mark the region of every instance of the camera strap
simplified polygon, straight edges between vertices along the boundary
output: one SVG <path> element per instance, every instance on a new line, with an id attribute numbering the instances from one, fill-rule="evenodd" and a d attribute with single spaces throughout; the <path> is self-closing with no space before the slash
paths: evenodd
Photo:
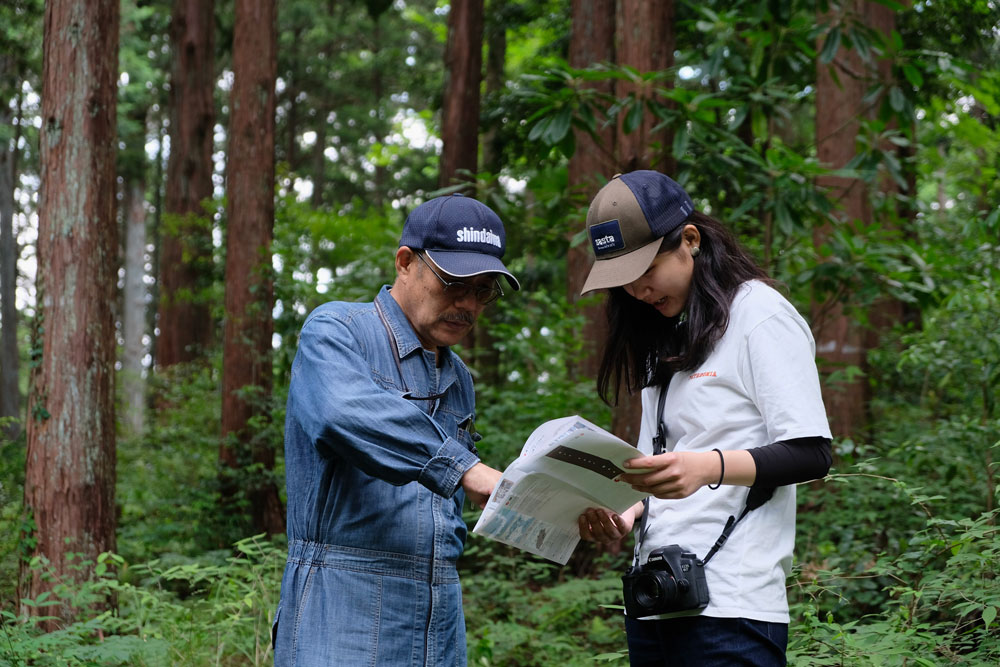
<path id="1" fill-rule="evenodd" d="M 665 444 L 666 430 L 662 419 L 667 391 L 669 387 L 670 378 L 661 389 L 658 402 L 656 421 L 656 426 L 657 430 L 652 442 L 654 455 L 663 453 L 665 449 Z M 633 563 L 633 567 L 639 566 L 640 553 L 641 545 L 648 528 L 649 502 L 648 495 L 643 501 L 643 513 L 637 538 L 635 542 Z"/>
<path id="2" fill-rule="evenodd" d="M 699 560 L 699 564 L 705 566 L 711 559 L 724 545 L 737 524 L 751 511 L 760 507 L 772 497 L 775 487 L 751 487 L 748 492 L 744 507 L 738 518 L 730 515 L 722 532 L 704 559 Z M 657 432 L 652 442 L 654 455 L 660 454 L 665 451 L 665 444 L 666 430 L 662 420 L 666 396 L 669 385 L 669 380 L 661 389 L 658 403 L 656 420 Z M 633 567 L 639 565 L 641 546 L 648 528 L 649 500 L 648 495 L 643 501 L 643 514 L 634 550 Z"/>

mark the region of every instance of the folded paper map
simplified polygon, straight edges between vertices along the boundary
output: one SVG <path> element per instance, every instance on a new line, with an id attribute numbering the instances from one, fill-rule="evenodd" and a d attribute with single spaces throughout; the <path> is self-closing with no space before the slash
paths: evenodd
<path id="1" fill-rule="evenodd" d="M 565 565 L 579 541 L 578 516 L 588 508 L 601 506 L 620 514 L 646 496 L 620 480 L 622 474 L 642 471 L 637 469 L 625 469 L 623 462 L 643 455 L 638 449 L 579 416 L 571 416 L 549 421 L 538 427 L 527 439 L 518 458 L 507 467 L 492 494 L 473 532 Z"/>

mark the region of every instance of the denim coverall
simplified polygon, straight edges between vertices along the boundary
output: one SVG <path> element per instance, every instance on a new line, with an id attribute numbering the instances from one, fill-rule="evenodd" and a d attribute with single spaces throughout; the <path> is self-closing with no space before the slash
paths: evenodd
<path id="1" fill-rule="evenodd" d="M 465 496 L 459 478 L 479 460 L 474 445 L 474 392 L 471 374 L 456 354 L 442 347 L 439 363 L 432 351 L 424 350 L 400 307 L 384 286 L 373 303 L 330 302 L 314 310 L 304 323 L 293 367 L 287 407 L 285 447 L 289 552 L 274 627 L 275 665 L 466 665 L 465 628 L 456 562 L 463 549 L 467 530 L 461 514 Z"/>

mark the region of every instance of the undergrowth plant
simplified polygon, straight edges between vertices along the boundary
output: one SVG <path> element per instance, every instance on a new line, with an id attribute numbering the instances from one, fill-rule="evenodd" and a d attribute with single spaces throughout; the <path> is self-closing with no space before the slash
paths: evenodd
<path id="1" fill-rule="evenodd" d="M 1000 533 L 997 528 L 998 510 L 986 511 L 973 518 L 955 520 L 937 517 L 932 510 L 943 498 L 924 495 L 919 489 L 897 481 L 862 474 L 848 478 L 833 476 L 850 486 L 863 487 L 867 481 L 889 481 L 926 519 L 922 527 L 907 538 L 853 567 L 840 566 L 826 569 L 807 562 L 801 565 L 791 583 L 793 603 L 788 656 L 791 665 L 994 665 L 1000 663 L 1000 634 L 997 630 L 997 617 L 1000 604 Z M 859 588 L 857 582 L 879 582 L 885 599 L 873 612 L 858 615 L 851 598 Z"/>
<path id="2" fill-rule="evenodd" d="M 212 554 L 182 563 L 166 563 L 158 559 L 132 566 L 116 554 L 102 553 L 95 563 L 78 559 L 73 567 L 93 574 L 83 582 L 57 582 L 51 591 L 21 604 L 41 610 L 41 615 L 22 614 L 7 608 L 0 610 L 3 628 L 0 638 L 0 665 L 24 666 L 101 665 L 271 665 L 270 625 L 276 605 L 286 552 L 282 539 L 271 543 L 260 535 L 237 542 L 227 555 Z M 41 625 L 47 620 L 44 609 L 64 604 L 76 611 L 78 621 L 54 631 L 44 632 Z M 117 601 L 109 611 L 94 612 L 94 604 L 111 600 Z M 35 559 L 30 566 L 45 574 L 48 569 L 43 559 Z"/>

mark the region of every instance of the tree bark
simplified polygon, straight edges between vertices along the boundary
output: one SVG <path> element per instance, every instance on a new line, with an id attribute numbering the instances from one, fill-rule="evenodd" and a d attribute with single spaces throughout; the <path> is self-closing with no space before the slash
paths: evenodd
<path id="1" fill-rule="evenodd" d="M 214 0 L 178 0 L 175 4 L 170 30 L 173 56 L 170 96 L 171 120 L 163 225 L 161 236 L 158 363 L 163 368 L 198 358 L 211 340 L 213 330 L 209 306 L 200 294 L 210 276 L 212 257 L 211 220 L 202 205 L 212 197 L 214 110 Z"/>
<path id="2" fill-rule="evenodd" d="M 674 25 L 675 9 L 673 0 L 650 2 L 643 0 L 620 0 L 619 7 L 617 56 L 619 65 L 628 65 L 643 73 L 666 70 L 672 66 L 675 41 Z M 626 134 L 619 123 L 618 147 L 620 172 L 655 168 L 672 176 L 675 168 L 672 152 L 673 133 L 668 129 L 653 133 L 653 129 L 660 121 L 645 109 L 642 122 L 637 130 Z M 659 81 L 642 87 L 627 81 L 619 81 L 617 94 L 619 100 L 633 94 L 642 104 L 656 96 L 655 87 L 668 84 Z"/>
<path id="3" fill-rule="evenodd" d="M 443 146 L 440 162 L 439 187 L 451 186 L 457 181 L 470 181 L 470 176 L 459 172 L 465 170 L 475 175 L 478 163 L 478 142 L 480 107 L 480 84 L 482 72 L 483 0 L 457 0 L 452 2 L 448 20 L 448 39 L 445 58 L 445 73 L 446 79 L 441 123 Z"/>
<path id="4" fill-rule="evenodd" d="M 487 55 L 485 65 L 485 91 L 488 99 L 501 95 L 505 85 L 505 69 L 507 45 L 506 31 L 507 27 L 507 0 L 491 0 L 484 28 Z M 495 177 L 499 174 L 503 164 L 503 154 L 498 123 L 491 123 L 484 130 L 482 141 L 482 169 Z"/>
<path id="5" fill-rule="evenodd" d="M 123 334 L 124 344 L 121 373 L 122 381 L 122 392 L 123 422 L 130 435 L 139 436 L 144 432 L 145 412 L 145 383 L 142 375 L 143 337 L 145 330 L 145 300 L 146 292 L 143 280 L 145 273 L 146 213 L 145 203 L 146 187 L 144 180 L 137 178 L 129 182 L 127 198 L 128 204 L 125 225 L 125 278 L 123 296 Z"/>
<path id="6" fill-rule="evenodd" d="M 600 188 L 617 170 L 613 159 L 616 134 L 613 127 L 599 128 L 596 139 L 579 129 L 575 129 L 576 150 L 570 159 L 568 169 L 568 181 L 570 192 L 581 207 L 581 214 L 569 235 L 569 241 L 585 224 L 585 208 Z M 583 68 L 604 62 L 615 62 L 615 0 L 572 0 L 572 26 L 569 50 L 569 65 L 574 68 Z M 583 307 L 585 322 L 581 334 L 583 342 L 583 355 L 571 371 L 584 377 L 597 378 L 600 356 L 608 331 L 603 303 L 594 303 L 594 296 L 589 295 L 590 305 Z M 570 303 L 576 303 L 582 298 L 580 293 L 593 261 L 588 240 L 576 245 L 569 244 L 567 255 L 567 286 Z M 614 85 L 609 81 L 591 84 L 603 93 L 611 93 Z"/>
<path id="7" fill-rule="evenodd" d="M 674 1 L 648 2 L 641 0 L 620 0 L 618 10 L 616 55 L 618 64 L 631 66 L 641 73 L 665 70 L 673 65 L 674 35 Z M 645 108 L 638 129 L 630 133 L 624 132 L 623 121 L 618 122 L 616 145 L 620 172 L 654 168 L 669 174 L 674 173 L 675 167 L 672 157 L 672 131 L 666 130 L 654 133 L 652 129 L 659 121 Z M 641 401 L 639 395 L 630 396 L 624 393 L 613 414 L 612 432 L 629 442 L 637 442 L 641 417 Z M 633 94 L 641 104 L 655 96 L 655 86 L 665 84 L 657 83 L 641 87 L 626 81 L 619 81 L 616 92 L 619 100 Z"/>
<path id="8" fill-rule="evenodd" d="M 27 424 L 27 453 L 24 506 L 33 522 L 34 555 L 47 557 L 56 579 L 48 580 L 22 563 L 19 597 L 34 598 L 60 581 L 78 580 L 90 576 L 86 569 L 74 569 L 66 555 L 76 553 L 93 562 L 100 553 L 115 549 L 115 463 L 114 398 L 115 328 L 112 312 L 117 280 L 117 232 L 115 208 L 116 89 L 118 66 L 119 3 L 115 0 L 50 0 L 45 6 L 43 55 L 42 124 L 40 135 L 41 182 L 37 249 L 39 322 L 41 356 L 33 370 Z M 53 615 L 70 622 L 75 612 L 66 602 L 54 607 L 23 607 L 23 613 Z"/>
<path id="9" fill-rule="evenodd" d="M 220 450 L 225 495 L 236 495 L 225 469 L 238 470 L 249 464 L 258 464 L 263 473 L 246 483 L 255 530 L 271 534 L 284 532 L 284 513 L 276 485 L 269 474 L 274 469 L 275 453 L 272 446 L 252 438 L 247 426 L 252 417 L 267 418 L 266 403 L 272 388 L 271 352 L 273 293 L 270 250 L 274 220 L 275 85 L 277 65 L 276 9 L 274 0 L 236 0 L 233 52 L 234 84 L 231 97 L 230 145 L 227 188 L 228 210 L 224 344 L 223 357 L 222 442 Z M 245 457 L 227 442 L 233 435 L 242 450 L 250 449 Z"/>
<path id="10" fill-rule="evenodd" d="M 843 168 L 854 156 L 861 118 L 873 116 L 878 105 L 864 103 L 865 94 L 873 79 L 885 80 L 890 74 L 889 63 L 879 63 L 876 69 L 865 63 L 856 50 L 841 47 L 829 65 L 817 61 L 816 116 L 817 157 L 822 164 L 833 169 Z M 871 340 L 861 323 L 846 311 L 845 302 L 849 295 L 815 297 L 812 306 L 812 323 L 821 372 L 825 374 L 852 366 L 863 370 L 867 369 L 867 350 Z M 870 395 L 869 382 L 863 378 L 838 384 L 823 383 L 823 394 L 833 434 L 838 437 L 856 437 L 863 434 L 869 422 L 868 406 Z M 832 235 L 834 225 L 854 226 L 858 222 L 869 223 L 873 216 L 869 189 L 862 180 L 830 175 L 817 178 L 818 186 L 828 189 L 840 208 L 835 214 L 837 222 L 814 229 L 814 243 L 818 248 Z M 889 35 L 894 25 L 893 10 L 875 2 L 853 0 L 844 5 L 842 12 L 855 14 L 861 22 Z M 836 80 L 830 70 L 836 71 Z"/>

